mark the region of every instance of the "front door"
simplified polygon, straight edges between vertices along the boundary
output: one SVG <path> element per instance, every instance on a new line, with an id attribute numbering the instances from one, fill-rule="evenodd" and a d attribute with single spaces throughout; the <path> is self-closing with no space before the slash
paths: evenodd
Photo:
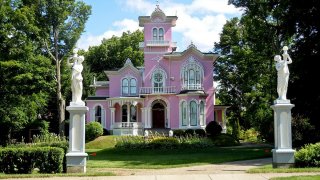
<path id="1" fill-rule="evenodd" d="M 165 128 L 165 109 L 163 105 L 164 104 L 158 103 L 157 103 L 153 105 L 152 110 L 152 128 Z"/>

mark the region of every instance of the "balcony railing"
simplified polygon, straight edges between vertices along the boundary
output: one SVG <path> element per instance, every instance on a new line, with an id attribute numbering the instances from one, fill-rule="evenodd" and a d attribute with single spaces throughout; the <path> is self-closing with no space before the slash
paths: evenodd
<path id="1" fill-rule="evenodd" d="M 182 90 L 203 90 L 204 89 L 202 84 L 183 84 L 182 86 Z"/>
<path id="2" fill-rule="evenodd" d="M 175 86 L 167 86 L 163 87 L 141 87 L 140 90 L 140 94 L 174 94 L 176 93 L 176 89 Z"/>
<path id="3" fill-rule="evenodd" d="M 140 128 L 142 127 L 142 123 L 140 122 L 117 122 L 115 123 L 114 124 L 114 128 Z"/>

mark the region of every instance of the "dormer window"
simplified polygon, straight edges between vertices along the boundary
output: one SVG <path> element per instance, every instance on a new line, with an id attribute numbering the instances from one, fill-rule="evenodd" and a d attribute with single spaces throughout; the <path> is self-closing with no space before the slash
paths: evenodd
<path id="1" fill-rule="evenodd" d="M 181 74 L 182 89 L 185 90 L 199 90 L 203 89 L 203 80 L 204 74 L 202 65 L 192 57 L 191 57 L 182 65 L 180 74 Z"/>
<path id="2" fill-rule="evenodd" d="M 137 82 L 135 78 L 131 77 L 127 77 L 122 79 L 122 96 L 133 96 L 137 95 Z"/>

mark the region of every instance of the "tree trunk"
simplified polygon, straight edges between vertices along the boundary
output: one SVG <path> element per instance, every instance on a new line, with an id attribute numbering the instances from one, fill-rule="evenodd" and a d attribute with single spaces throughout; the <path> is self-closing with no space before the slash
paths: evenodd
<path id="1" fill-rule="evenodd" d="M 59 60 L 58 43 L 58 36 L 59 32 L 58 29 L 54 28 L 54 49 L 55 53 L 56 69 L 57 88 L 56 90 L 57 96 L 57 108 L 58 112 L 59 128 L 59 134 L 61 137 L 65 135 L 64 131 L 65 129 L 65 121 L 64 123 L 65 117 L 65 101 L 62 96 L 61 89 L 61 61 Z"/>

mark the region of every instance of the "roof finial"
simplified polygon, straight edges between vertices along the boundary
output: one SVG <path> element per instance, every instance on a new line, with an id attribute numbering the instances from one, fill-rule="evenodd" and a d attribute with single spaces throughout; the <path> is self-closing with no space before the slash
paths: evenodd
<path id="1" fill-rule="evenodd" d="M 156 5 L 158 9 L 159 7 L 159 0 L 156 0 Z"/>

